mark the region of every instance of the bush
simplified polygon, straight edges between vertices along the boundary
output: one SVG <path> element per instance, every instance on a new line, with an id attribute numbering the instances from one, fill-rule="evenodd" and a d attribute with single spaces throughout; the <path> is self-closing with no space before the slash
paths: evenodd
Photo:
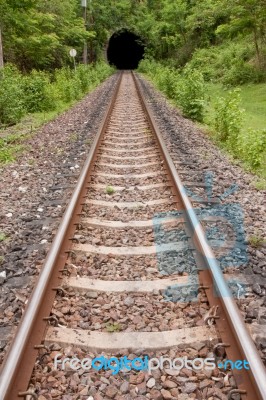
<path id="1" fill-rule="evenodd" d="M 180 105 L 185 116 L 197 121 L 202 122 L 203 118 L 204 110 L 204 102 L 205 94 L 204 81 L 203 77 L 201 73 L 193 69 L 187 68 L 182 74 L 182 79 L 179 80 L 179 83 L 176 87 L 176 98 L 179 105 Z"/>
<path id="2" fill-rule="evenodd" d="M 239 91 L 237 89 L 233 91 L 229 91 L 228 96 L 224 98 L 218 98 L 215 108 L 215 127 L 218 133 L 220 140 L 224 142 L 230 140 L 230 145 L 235 145 L 235 144 L 240 133 L 243 122 L 243 110 L 240 109 L 240 96 Z"/>
<path id="3" fill-rule="evenodd" d="M 50 76 L 46 73 L 33 70 L 30 75 L 26 76 L 23 80 L 23 88 L 25 96 L 25 106 L 28 113 L 38 112 L 51 110 L 55 108 L 56 104 L 55 99 L 52 98 L 50 87 Z"/>
<path id="4" fill-rule="evenodd" d="M 204 80 L 202 74 L 199 72 L 190 68 L 185 69 L 183 73 L 176 69 L 166 67 L 159 63 L 149 59 L 141 60 L 139 67 L 139 71 L 147 74 L 153 81 L 159 90 L 166 94 L 171 99 L 173 99 L 182 110 L 184 115 L 194 120 L 201 121 L 203 120 L 204 101 L 204 95 L 205 91 L 204 86 Z"/>
<path id="5" fill-rule="evenodd" d="M 261 167 L 265 165 L 266 157 L 266 129 L 260 130 L 249 129 L 242 133 L 239 137 L 238 143 L 238 147 L 244 160 L 248 162 L 249 165 L 254 169 Z"/>
<path id="6" fill-rule="evenodd" d="M 22 77 L 17 68 L 11 65 L 7 65 L 0 73 L 0 123 L 4 125 L 12 125 L 20 121 L 21 118 L 26 114 L 25 99 L 25 94 L 23 88 L 23 81 Z"/>
<path id="7" fill-rule="evenodd" d="M 222 83 L 226 85 L 232 86 L 241 85 L 243 84 L 253 82 L 251 83 L 256 83 L 260 82 L 263 78 L 263 75 L 261 71 L 260 71 L 252 65 L 244 62 L 243 60 L 239 60 L 233 64 L 230 69 L 228 69 L 227 73 L 226 71 L 222 79 Z"/>
<path id="8" fill-rule="evenodd" d="M 205 80 L 208 81 L 220 82 L 226 85 L 232 86 L 247 83 L 256 83 L 265 80 L 265 74 L 255 65 L 253 63 L 255 56 L 251 40 L 249 44 L 246 37 L 242 42 L 238 37 L 237 41 L 226 42 L 219 46 L 214 46 L 207 48 L 198 49 L 194 51 L 192 58 L 186 65 L 193 69 L 196 69 L 202 73 Z"/>
<path id="9" fill-rule="evenodd" d="M 17 68 L 11 65 L 7 65 L 0 73 L 0 125 L 11 125 L 19 122 L 26 113 L 39 112 L 53 110 L 59 110 L 62 104 L 66 104 L 81 98 L 87 91 L 93 88 L 112 73 L 113 69 L 106 64 L 102 62 L 92 66 L 79 65 L 75 71 L 68 68 L 64 68 L 55 71 L 54 76 L 44 72 L 34 71 L 25 76 L 20 73 Z"/>

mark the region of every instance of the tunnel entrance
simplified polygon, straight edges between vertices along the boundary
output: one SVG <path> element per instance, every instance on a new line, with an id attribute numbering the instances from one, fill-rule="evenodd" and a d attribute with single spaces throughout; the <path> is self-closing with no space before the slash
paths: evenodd
<path id="1" fill-rule="evenodd" d="M 144 53 L 144 46 L 141 42 L 141 38 L 137 35 L 125 29 L 123 29 L 114 33 L 110 38 L 107 50 L 107 57 L 109 64 L 114 65 L 118 69 L 136 69 L 140 61 L 143 57 Z"/>

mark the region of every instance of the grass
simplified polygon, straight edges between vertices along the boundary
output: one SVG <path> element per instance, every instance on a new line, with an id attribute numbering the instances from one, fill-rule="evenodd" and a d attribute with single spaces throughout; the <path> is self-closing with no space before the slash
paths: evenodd
<path id="1" fill-rule="evenodd" d="M 260 84 L 250 84 L 239 86 L 240 90 L 241 102 L 241 107 L 245 110 L 244 115 L 244 125 L 246 128 L 259 129 L 266 129 L 266 83 L 262 83 Z M 207 83 L 208 95 L 208 102 L 207 109 L 206 122 L 214 119 L 214 107 L 217 97 L 225 97 L 227 92 L 230 90 L 225 88 L 220 84 Z"/>
<path id="2" fill-rule="evenodd" d="M 253 186 L 258 190 L 266 190 L 266 178 L 262 178 L 257 180 L 253 182 L 252 181 Z"/>
<path id="3" fill-rule="evenodd" d="M 23 141 L 28 136 L 22 137 L 24 136 L 18 133 L 14 133 L 7 136 L 0 138 L 0 164 L 6 164 L 15 160 L 16 156 L 22 152 L 25 148 L 23 145 Z"/>
<path id="4" fill-rule="evenodd" d="M 7 164 L 13 162 L 22 152 L 26 150 L 26 147 L 22 143 L 31 136 L 44 124 L 54 119 L 72 106 L 75 103 L 73 102 L 67 104 L 63 104 L 58 110 L 49 112 L 38 113 L 34 113 L 26 116 L 17 124 L 13 126 L 6 128 L 0 128 L 0 164 Z"/>
<path id="5" fill-rule="evenodd" d="M 96 79 L 95 82 L 91 82 L 86 93 L 80 94 L 80 97 L 67 103 L 60 101 L 58 101 L 56 110 L 45 112 L 40 112 L 29 114 L 22 118 L 20 122 L 15 125 L 7 127 L 0 125 L 0 165 L 7 164 L 15 161 L 18 156 L 28 148 L 22 144 L 24 141 L 31 136 L 43 125 L 48 122 L 53 120 L 60 115 L 71 108 L 73 106 L 80 101 L 98 86 L 103 80 L 103 76 L 100 80 Z M 73 135 L 70 139 L 70 141 L 76 141 L 78 137 L 77 135 Z M 14 137 L 18 138 L 14 141 Z"/>

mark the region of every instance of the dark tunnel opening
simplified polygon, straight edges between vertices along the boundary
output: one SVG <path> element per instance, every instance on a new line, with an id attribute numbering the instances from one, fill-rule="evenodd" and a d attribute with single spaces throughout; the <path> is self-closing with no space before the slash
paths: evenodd
<path id="1" fill-rule="evenodd" d="M 144 54 L 144 46 L 139 36 L 125 29 L 119 31 L 114 33 L 110 38 L 107 50 L 107 58 L 110 65 L 114 65 L 118 69 L 136 69 Z"/>

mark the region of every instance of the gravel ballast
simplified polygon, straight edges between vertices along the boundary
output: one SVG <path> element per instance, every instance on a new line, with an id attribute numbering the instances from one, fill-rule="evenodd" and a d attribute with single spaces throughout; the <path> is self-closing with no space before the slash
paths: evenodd
<path id="1" fill-rule="evenodd" d="M 0 195 L 0 231 L 7 237 L 0 242 L 1 259 L 0 268 L 0 363 L 22 314 L 59 223 L 72 192 L 93 139 L 100 124 L 118 76 L 114 75 L 70 110 L 51 122 L 43 126 L 26 144 L 30 148 L 16 162 L 1 168 Z M 259 191 L 253 187 L 254 176 L 246 173 L 238 166 L 234 164 L 190 121 L 181 116 L 179 112 L 167 103 L 164 97 L 154 90 L 148 82 L 140 78 L 146 98 L 156 115 L 156 119 L 174 162 L 194 160 L 194 168 L 188 167 L 181 179 L 204 181 L 204 174 L 210 171 L 213 175 L 213 196 L 221 196 L 233 184 L 238 183 L 238 190 L 222 200 L 222 205 L 238 204 L 242 208 L 244 217 L 244 228 L 246 236 L 258 236 L 265 237 L 266 222 L 265 207 L 265 191 Z M 265 259 L 266 247 L 255 248 L 246 243 L 247 249 L 248 261 L 235 266 L 241 271 L 254 276 L 254 285 L 245 289 L 245 297 L 240 305 L 247 323 L 259 323 L 265 320 L 261 315 L 266 306 L 266 263 Z M 266 358 L 266 342 L 262 340 L 257 343 L 262 357 Z M 107 279 L 112 279 L 109 265 L 110 261 L 107 256 L 106 275 Z M 146 274 L 144 263 L 139 259 L 140 275 Z M 97 260 L 93 259 L 90 273 L 93 274 Z M 98 177 L 94 183 L 108 183 Z M 233 225 L 238 226 L 237 217 L 234 213 Z M 147 260 L 147 267 L 153 267 L 153 260 Z M 135 279 L 131 271 L 127 271 L 131 279 Z M 252 312 L 253 308 L 260 309 L 260 313 Z"/>
<path id="2" fill-rule="evenodd" d="M 118 78 L 116 73 L 73 107 L 54 120 L 41 127 L 31 138 L 26 140 L 24 144 L 27 149 L 17 161 L 11 164 L 0 167 L 1 178 L 0 183 L 0 230 L 4 235 L 4 240 L 0 241 L 0 251 L 1 255 L 0 268 L 0 364 L 7 345 L 10 340 L 19 321 L 49 248 L 51 242 L 56 232 L 91 145 L 99 127 Z"/>
<path id="3" fill-rule="evenodd" d="M 235 240 L 230 239 L 232 251 L 218 259 L 224 272 L 229 273 L 239 273 L 247 278 L 250 284 L 246 287 L 240 282 L 241 289 L 236 287 L 236 297 L 240 296 L 240 300 L 236 299 L 247 324 L 259 324 L 262 329 L 260 334 L 256 336 L 256 344 L 262 358 L 266 361 L 265 319 L 266 311 L 266 195 L 266 190 L 259 190 L 254 187 L 255 176 L 244 171 L 240 166 L 230 160 L 229 156 L 212 143 L 208 135 L 201 130 L 191 121 L 183 117 L 178 109 L 172 106 L 165 96 L 155 90 L 152 84 L 138 74 L 138 79 L 144 95 L 151 109 L 158 127 L 164 139 L 169 152 L 178 170 L 181 162 L 182 173 L 180 178 L 184 181 L 209 182 L 210 187 L 204 198 L 218 198 L 220 203 L 214 212 L 203 204 L 197 205 L 193 200 L 198 193 L 198 188 L 192 186 L 188 188 L 188 193 L 199 217 L 211 215 L 220 215 L 231 227 L 228 234 L 235 235 Z M 248 239 L 253 237 L 258 238 L 262 243 L 258 247 Z M 217 233 L 220 240 L 223 236 L 222 229 Z M 237 184 L 237 188 L 230 193 L 231 186 Z M 201 193 L 199 197 L 203 197 Z"/>

